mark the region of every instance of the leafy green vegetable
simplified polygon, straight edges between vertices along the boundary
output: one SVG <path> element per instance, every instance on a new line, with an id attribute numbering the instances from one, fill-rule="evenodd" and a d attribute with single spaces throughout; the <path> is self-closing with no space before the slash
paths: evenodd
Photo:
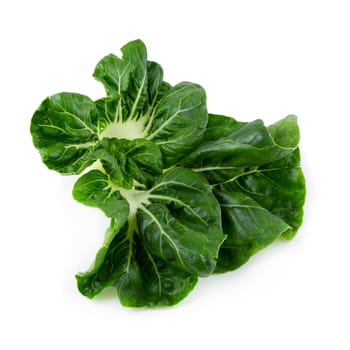
<path id="1" fill-rule="evenodd" d="M 305 181 L 300 166 L 300 158 L 298 146 L 299 138 L 299 132 L 296 116 L 289 116 L 266 128 L 262 121 L 258 120 L 250 123 L 242 123 L 228 117 L 216 115 L 209 115 L 208 125 L 202 141 L 198 148 L 185 160 L 184 165 L 191 167 L 197 172 L 204 174 L 212 185 L 215 194 L 220 203 L 222 212 L 223 230 L 227 237 L 221 247 L 216 272 L 224 272 L 235 269 L 247 261 L 251 256 L 271 243 L 280 236 L 290 239 L 295 235 L 302 222 L 303 212 L 303 206 L 305 199 Z"/>
<path id="2" fill-rule="evenodd" d="M 95 102 L 86 96 L 74 93 L 59 93 L 44 100 L 33 116 L 31 124 L 31 130 L 34 144 L 40 151 L 43 161 L 49 168 L 64 174 L 79 174 L 94 161 L 89 156 L 103 138 L 134 139 L 142 139 L 151 141 L 158 146 L 163 156 L 164 167 L 170 167 L 185 157 L 201 139 L 207 123 L 206 96 L 204 89 L 197 84 L 186 82 L 179 83 L 173 87 L 163 81 L 163 72 L 161 66 L 154 62 L 147 61 L 147 54 L 145 46 L 139 39 L 127 44 L 122 48 L 123 58 L 121 59 L 114 55 L 108 55 L 99 62 L 94 73 L 94 77 L 103 83 L 108 96 Z"/>
<path id="3" fill-rule="evenodd" d="M 78 202 L 101 210 L 111 220 L 102 244 L 89 270 L 76 275 L 78 290 L 91 299 L 108 287 L 114 287 L 122 304 L 131 307 L 149 307 L 174 305 L 187 296 L 197 283 L 198 278 L 233 270 L 248 261 L 250 257 L 280 237 L 291 239 L 296 233 L 302 222 L 305 193 L 305 180 L 300 167 L 299 132 L 296 117 L 291 115 L 268 127 L 261 120 L 245 123 L 221 115 L 207 114 L 205 90 L 196 84 L 185 81 L 173 86 L 163 80 L 163 71 L 159 63 L 148 61 L 146 47 L 139 39 L 122 46 L 122 58 L 111 54 L 101 58 L 92 75 L 104 85 L 106 96 L 94 101 L 82 94 L 63 92 L 46 98 L 33 115 L 30 128 L 34 144 L 47 167 L 62 174 L 82 174 L 75 183 L 72 195 Z"/>
<path id="4" fill-rule="evenodd" d="M 107 232 L 103 245 L 89 271 L 77 276 L 80 292 L 92 298 L 105 287 L 112 286 L 116 288 L 123 304 L 130 306 L 156 305 L 158 298 L 168 300 L 183 297 L 191 290 L 195 283 L 196 275 L 207 276 L 214 271 L 219 248 L 224 239 L 221 228 L 220 207 L 204 177 L 188 169 L 178 167 L 166 172 L 158 178 L 153 187 L 147 191 L 134 189 L 129 190 L 115 186 L 109 176 L 97 170 L 93 170 L 81 177 L 74 186 L 73 197 L 84 204 L 99 208 L 112 218 L 111 226 Z M 178 290 L 174 295 L 164 286 L 171 281 L 177 285 Z M 153 277 L 145 280 L 145 275 Z M 126 203 L 130 205 L 126 211 Z M 148 294 L 143 295 L 148 288 Z"/>
<path id="5" fill-rule="evenodd" d="M 93 159 L 100 161 L 102 166 L 110 176 L 113 183 L 124 188 L 133 188 L 134 180 L 143 185 L 150 185 L 155 181 L 155 177 L 162 173 L 162 155 L 157 145 L 150 141 L 139 139 L 130 140 L 111 138 L 103 138 L 97 145 L 92 154 Z"/>
<path id="6" fill-rule="evenodd" d="M 95 263 L 87 272 L 76 275 L 78 286 L 81 293 L 87 297 L 92 298 L 98 294 L 106 287 L 114 287 L 117 291 L 120 301 L 124 306 L 137 307 L 149 306 L 147 307 L 174 305 L 187 296 L 197 283 L 197 275 L 185 271 L 165 262 L 161 258 L 153 257 L 142 243 L 139 236 L 135 235 L 132 245 L 127 237 L 127 225 L 117 234 L 113 234 L 114 239 L 109 246 L 109 250 L 101 248 L 96 258 Z M 103 254 L 103 263 L 97 266 L 99 257 Z M 108 230 L 113 232 L 113 227 Z"/>

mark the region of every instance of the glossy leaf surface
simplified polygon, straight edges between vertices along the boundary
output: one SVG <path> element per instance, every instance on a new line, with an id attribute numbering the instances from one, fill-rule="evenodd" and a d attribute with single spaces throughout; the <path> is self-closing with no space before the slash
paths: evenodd
<path id="1" fill-rule="evenodd" d="M 214 270 L 219 248 L 224 239 L 221 228 L 220 208 L 205 178 L 188 169 L 180 168 L 175 168 L 158 178 L 150 192 L 149 198 L 151 202 L 148 206 L 142 206 L 138 216 L 140 234 L 148 249 L 153 255 L 158 256 L 182 269 L 195 273 L 201 276 L 207 276 Z"/>
<path id="2" fill-rule="evenodd" d="M 200 140 L 203 134 L 207 122 L 206 95 L 204 89 L 196 84 L 184 82 L 172 87 L 167 83 L 163 81 L 163 71 L 160 65 L 154 62 L 147 61 L 147 51 L 140 39 L 129 43 L 121 49 L 123 55 L 121 59 L 114 55 L 108 55 L 99 62 L 93 76 L 103 84 L 109 97 L 97 101 L 101 121 L 100 126 L 102 136 L 122 138 L 145 138 L 153 141 L 160 147 L 166 169 L 185 157 Z"/>
<path id="3" fill-rule="evenodd" d="M 186 160 L 185 165 L 194 167 L 194 171 L 204 174 L 212 185 L 221 206 L 224 233 L 228 236 L 221 248 L 216 272 L 224 272 L 237 268 L 245 262 L 254 254 L 281 236 L 290 239 L 295 235 L 302 222 L 303 214 L 303 206 L 306 194 L 304 177 L 300 165 L 300 156 L 298 146 L 299 132 L 295 116 L 287 117 L 267 128 L 259 121 L 248 123 L 243 123 L 224 116 L 210 115 L 208 125 L 201 144 Z M 246 207 L 242 207 L 241 201 L 245 202 Z"/>
<path id="4" fill-rule="evenodd" d="M 294 237 L 302 222 L 303 216 L 303 207 L 306 195 L 305 180 L 300 164 L 300 151 L 297 149 L 289 155 L 279 160 L 262 165 L 253 169 L 249 169 L 244 173 L 237 177 L 235 181 L 228 182 L 221 187 L 230 191 L 239 191 L 249 196 L 262 206 L 285 221 L 291 228 L 282 234 L 285 238 L 290 239 Z"/>
<path id="5" fill-rule="evenodd" d="M 147 61 L 147 49 L 141 40 L 135 40 L 122 47 L 122 59 L 110 53 L 97 64 L 93 76 L 104 85 L 107 96 L 94 102 L 89 97 L 75 93 L 59 93 L 45 99 L 32 117 L 31 130 L 34 145 L 39 150 L 44 163 L 50 168 L 64 174 L 79 174 L 94 161 L 91 155 L 98 141 L 106 138 L 129 139 L 143 139 L 159 146 L 164 167 L 168 168 L 186 157 L 200 141 L 207 123 L 206 96 L 204 89 L 197 84 L 185 82 L 172 86 L 163 81 L 163 71 L 159 63 Z M 124 161 L 120 158 L 119 163 Z M 144 179 L 140 182 L 148 181 Z"/>
<path id="6" fill-rule="evenodd" d="M 243 171 L 247 167 L 252 167 L 261 165 L 284 157 L 290 154 L 297 148 L 299 140 L 299 132 L 296 117 L 291 115 L 283 119 L 277 123 L 267 128 L 260 119 L 249 123 L 238 122 L 231 118 L 218 115 L 210 115 L 207 128 L 200 146 L 185 160 L 184 164 L 196 170 L 205 174 L 211 183 L 217 183 L 232 178 Z"/>
<path id="7" fill-rule="evenodd" d="M 78 201 L 86 205 L 99 208 L 104 212 L 106 216 L 112 219 L 111 225 L 105 234 L 103 245 L 99 250 L 97 254 L 94 262 L 90 269 L 91 271 L 95 271 L 97 269 L 103 264 L 104 260 L 116 233 L 126 224 L 130 213 L 129 203 L 121 196 L 120 192 L 114 190 L 109 180 L 107 175 L 97 170 L 93 170 L 79 178 L 75 185 L 72 193 L 74 198 Z"/>
<path id="8" fill-rule="evenodd" d="M 127 140 L 112 138 L 114 139 L 103 138 L 97 146 L 92 155 L 96 160 L 100 160 L 103 167 L 108 174 L 111 180 L 115 185 L 127 188 L 132 188 L 134 180 L 143 185 L 149 186 L 155 181 L 155 177 L 161 173 L 163 168 L 162 157 L 159 147 L 152 142 L 142 139 Z"/>
<path id="9" fill-rule="evenodd" d="M 248 261 L 250 257 L 271 243 L 283 233 L 290 229 L 290 226 L 280 218 L 261 206 L 245 194 L 238 192 L 214 191 L 220 203 L 222 214 L 223 230 L 227 237 L 220 249 L 218 263 L 215 272 L 224 272 L 236 269 L 243 264 Z"/>
<path id="10" fill-rule="evenodd" d="M 128 230 L 127 225 L 118 234 L 114 234 L 114 239 L 110 246 L 103 262 L 98 268 L 94 268 L 84 273 L 76 275 L 79 291 L 91 299 L 107 287 L 114 287 L 119 297 L 120 301 L 124 306 L 137 307 L 170 306 L 175 304 L 187 296 L 189 292 L 193 289 L 197 281 L 197 276 L 168 264 L 161 259 L 153 257 L 145 248 L 138 236 L 134 236 L 132 244 L 126 234 Z"/>
<path id="11" fill-rule="evenodd" d="M 127 219 L 129 214 L 129 204 L 121 195 L 119 191 L 116 191 L 109 179 L 108 175 L 98 170 L 92 170 L 79 178 L 74 186 L 73 192 L 72 193 L 74 198 L 78 201 L 86 205 L 99 208 L 104 212 L 106 216 L 113 219 L 119 223 L 118 227 L 123 226 Z"/>
<path id="12" fill-rule="evenodd" d="M 83 294 L 90 297 L 97 295 L 103 289 L 110 286 L 115 287 L 122 303 L 128 306 L 148 306 L 173 305 L 186 296 L 193 288 L 197 280 L 197 275 L 206 276 L 213 272 L 216 265 L 219 249 L 225 237 L 222 233 L 220 207 L 207 182 L 204 177 L 188 169 L 174 168 L 160 176 L 150 190 L 146 191 L 129 190 L 110 185 L 108 175 L 95 170 L 88 173 L 78 180 L 73 191 L 74 197 L 82 203 L 98 207 L 104 211 L 106 198 L 117 198 L 124 197 L 128 204 L 129 212 L 125 222 L 125 202 L 114 200 L 115 214 L 121 212 L 124 221 L 118 220 L 116 214 L 112 218 L 112 223 L 106 235 L 105 241 L 92 266 L 87 272 L 77 275 L 78 287 Z M 119 225 L 123 221 L 123 226 Z"/>
<path id="13" fill-rule="evenodd" d="M 105 88 L 106 96 L 94 101 L 81 94 L 63 92 L 46 98 L 33 115 L 31 123 L 33 142 L 47 167 L 63 174 L 83 174 L 74 184 L 73 197 L 81 203 L 99 209 L 111 220 L 102 243 L 90 268 L 76 276 L 78 287 L 81 293 L 92 299 L 108 286 L 114 288 L 122 304 L 131 307 L 169 306 L 178 303 L 195 287 L 198 278 L 233 270 L 248 261 L 250 257 L 280 237 L 291 239 L 296 233 L 302 222 L 305 197 L 305 180 L 300 167 L 299 132 L 296 116 L 290 115 L 267 128 L 261 120 L 242 122 L 221 115 L 207 114 L 205 90 L 197 84 L 184 82 L 172 86 L 163 80 L 163 70 L 159 64 L 148 60 L 146 47 L 140 39 L 128 43 L 121 48 L 122 57 L 111 54 L 101 59 L 92 74 Z"/>
<path id="14" fill-rule="evenodd" d="M 92 148 L 98 139 L 97 131 L 98 113 L 94 102 L 86 96 L 73 93 L 60 93 L 47 98 L 42 102 L 40 106 L 34 114 L 31 123 L 31 132 L 34 145 L 40 152 L 43 161 L 49 168 L 64 174 L 78 174 L 94 161 L 89 158 Z"/>
<path id="15" fill-rule="evenodd" d="M 147 131 L 147 139 L 152 141 L 159 145 L 164 157 L 164 161 L 166 168 L 177 163 L 190 153 L 194 146 L 198 145 L 204 132 L 207 122 L 206 97 L 204 89 L 198 85 L 191 83 L 184 82 L 177 85 L 167 91 L 157 105 L 151 117 L 150 127 Z"/>

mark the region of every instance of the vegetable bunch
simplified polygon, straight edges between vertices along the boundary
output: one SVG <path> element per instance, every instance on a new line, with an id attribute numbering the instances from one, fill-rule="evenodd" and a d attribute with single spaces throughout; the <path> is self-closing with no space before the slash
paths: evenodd
<path id="1" fill-rule="evenodd" d="M 128 42 L 122 49 L 122 59 L 110 53 L 97 64 L 93 76 L 104 85 L 107 96 L 96 101 L 77 93 L 59 93 L 45 99 L 33 115 L 31 125 L 33 142 L 47 167 L 64 175 L 81 174 L 73 187 L 73 197 L 83 204 L 98 208 L 111 220 L 103 242 L 89 270 L 76 275 L 79 291 L 91 299 L 107 287 L 114 287 L 123 305 L 133 307 L 169 306 L 178 303 L 195 287 L 198 278 L 234 270 L 243 264 L 254 254 L 280 237 L 291 239 L 296 233 L 302 221 L 305 192 L 305 181 L 300 167 L 299 134 L 296 117 L 291 115 L 266 128 L 261 120 L 246 123 L 237 121 L 233 118 L 207 113 L 205 89 L 196 84 L 185 81 L 173 86 L 163 80 L 163 70 L 159 64 L 147 60 L 146 48 L 141 40 Z"/>

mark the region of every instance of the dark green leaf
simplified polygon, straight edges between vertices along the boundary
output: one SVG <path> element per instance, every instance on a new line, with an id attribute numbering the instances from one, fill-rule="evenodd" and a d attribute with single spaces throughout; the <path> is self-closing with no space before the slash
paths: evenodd
<path id="1" fill-rule="evenodd" d="M 197 275 L 185 271 L 167 263 L 160 258 L 153 257 L 143 244 L 141 245 L 138 254 L 138 259 L 140 262 L 144 276 L 144 286 L 143 286 L 145 305 L 150 307 L 155 306 L 170 306 L 176 304 L 187 296 L 192 290 L 196 284 L 198 279 Z"/>
<path id="2" fill-rule="evenodd" d="M 105 98 L 96 102 L 100 117 L 100 127 L 101 137 L 111 137 L 132 139 L 139 138 L 145 138 L 158 144 L 163 155 L 164 167 L 169 167 L 181 160 L 198 144 L 202 137 L 207 121 L 206 99 L 205 90 L 196 84 L 184 82 L 172 87 L 163 81 L 163 71 L 159 63 L 147 61 L 147 54 L 145 46 L 139 39 L 127 44 L 122 48 L 123 58 L 120 59 L 113 55 L 106 56 L 97 66 L 94 75 L 97 79 L 103 83 L 110 98 Z"/>
<path id="3" fill-rule="evenodd" d="M 104 84 L 107 94 L 110 98 L 101 100 L 107 102 L 103 108 L 100 108 L 101 118 L 117 124 L 121 124 L 133 120 L 135 121 L 141 119 L 139 124 L 143 127 L 149 116 L 149 112 L 153 108 L 160 97 L 168 88 L 168 84 L 163 82 L 163 71 L 160 65 L 154 62 L 147 61 L 147 53 L 145 45 L 139 39 L 126 44 L 121 50 L 124 56 L 120 59 L 114 55 L 109 55 L 103 58 L 98 64 L 93 76 Z M 115 130 L 108 130 L 108 134 L 119 132 Z M 112 127 L 115 129 L 116 125 Z"/>
<path id="4" fill-rule="evenodd" d="M 163 71 L 160 65 L 155 62 L 147 61 L 147 53 L 146 48 L 142 41 L 136 40 L 125 45 L 121 50 L 123 55 L 121 59 L 112 54 L 105 57 L 98 63 L 94 72 L 94 78 L 103 83 L 108 97 L 99 99 L 94 104 L 88 97 L 77 94 L 59 94 L 46 99 L 33 117 L 32 126 L 32 131 L 34 143 L 41 153 L 44 161 L 50 168 L 69 174 L 81 172 L 91 161 L 89 154 L 94 142 L 105 137 L 123 139 L 145 139 L 158 145 L 163 157 L 164 167 L 168 168 L 186 157 L 201 140 L 207 122 L 206 97 L 204 89 L 193 83 L 184 82 L 172 87 L 167 83 L 163 81 Z"/>
<path id="5" fill-rule="evenodd" d="M 244 123 L 219 115 L 210 115 L 208 125 L 201 144 L 184 163 L 188 166 L 192 166 L 194 171 L 204 174 L 215 189 L 216 194 L 222 206 L 223 232 L 228 235 L 220 250 L 218 263 L 216 271 L 221 272 L 234 269 L 246 262 L 250 256 L 263 248 L 281 235 L 286 238 L 292 238 L 301 224 L 303 215 L 303 206 L 305 199 L 305 181 L 300 166 L 300 159 L 298 147 L 299 132 L 295 116 L 287 117 L 267 128 L 259 121 Z M 236 207 L 243 199 L 252 206 L 249 210 Z"/>
<path id="6" fill-rule="evenodd" d="M 85 174 L 78 179 L 74 186 L 73 192 L 72 193 L 74 198 L 78 201 L 86 205 L 99 208 L 104 212 L 107 217 L 114 219 L 115 222 L 119 228 L 126 222 L 129 214 L 129 205 L 117 189 L 113 187 L 107 175 L 98 170 L 92 170 L 86 174 Z"/>
<path id="7" fill-rule="evenodd" d="M 104 212 L 106 216 L 112 219 L 110 228 L 106 232 L 104 241 L 96 256 L 95 260 L 88 272 L 90 274 L 99 269 L 104 262 L 106 255 L 115 236 L 126 223 L 130 212 L 129 204 L 116 189 L 114 189 L 111 185 L 107 175 L 97 170 L 93 170 L 79 178 L 75 185 L 72 193 L 74 198 L 78 201 L 86 205 L 99 208 Z M 97 289 L 96 285 L 95 287 L 90 287 Z"/>
<path id="8" fill-rule="evenodd" d="M 114 228 L 113 221 L 108 231 L 108 236 L 113 238 L 108 244 L 103 243 L 103 248 L 106 247 L 106 248 L 103 258 L 98 265 L 96 264 L 96 260 L 87 272 L 77 274 L 78 287 L 81 293 L 90 298 L 94 297 L 105 288 L 111 286 L 116 286 L 118 282 L 122 285 L 129 279 L 133 280 L 134 291 L 129 291 L 129 295 L 137 293 L 137 289 L 141 289 L 141 272 L 133 257 L 134 249 L 134 245 L 133 240 L 128 239 L 127 235 L 128 227 L 128 223 L 125 223 L 123 227 Z"/>
<path id="9" fill-rule="evenodd" d="M 147 63 L 148 85 L 149 104 L 151 110 L 156 105 L 165 93 L 171 86 L 167 83 L 163 81 L 163 70 L 161 66 L 156 62 L 148 61 Z"/>
<path id="10" fill-rule="evenodd" d="M 242 168 L 258 166 L 284 157 L 290 154 L 297 148 L 299 140 L 299 134 L 296 117 L 291 115 L 283 119 L 267 129 L 261 120 L 258 120 L 248 123 L 237 122 L 227 117 L 214 115 L 210 115 L 209 118 L 208 128 L 205 133 L 201 144 L 184 162 L 185 165 L 194 169 L 199 172 L 205 172 L 212 184 L 221 179 L 228 179 L 234 177 L 242 171 Z"/>
<path id="11" fill-rule="evenodd" d="M 123 305 L 136 307 L 173 305 L 183 299 L 195 286 L 198 274 L 204 276 L 209 274 L 214 270 L 220 246 L 225 237 L 222 233 L 221 224 L 220 207 L 205 178 L 188 169 L 174 168 L 158 178 L 152 189 L 147 191 L 128 190 L 110 186 L 106 175 L 93 171 L 83 176 L 88 179 L 79 180 L 75 188 L 75 197 L 84 203 L 102 208 L 101 199 L 112 196 L 115 192 L 110 193 L 111 189 L 115 191 L 120 190 L 123 197 L 128 201 L 130 210 L 127 222 L 123 221 L 123 228 L 115 218 L 106 234 L 106 239 L 91 268 L 87 272 L 76 275 L 79 289 L 87 297 L 93 297 L 106 287 L 115 287 Z M 90 192 L 94 197 L 98 194 L 98 200 L 85 197 Z M 116 211 L 124 209 L 116 202 Z"/>
<path id="12" fill-rule="evenodd" d="M 223 230 L 227 237 L 220 249 L 218 262 L 215 271 L 220 273 L 236 269 L 247 261 L 253 255 L 271 243 L 283 233 L 290 229 L 289 225 L 277 216 L 262 207 L 248 196 L 242 193 L 238 192 L 214 191 L 221 207 L 222 215 Z"/>
<path id="13" fill-rule="evenodd" d="M 108 54 L 110 55 L 104 57 L 97 65 L 93 74 L 96 80 L 100 81 L 104 85 L 107 95 L 113 97 L 121 97 L 122 94 L 127 91 L 128 87 L 129 87 L 130 73 L 133 68 L 130 61 L 126 61 L 117 57 L 113 54 Z"/>
<path id="14" fill-rule="evenodd" d="M 147 132 L 147 139 L 151 140 L 160 146 L 164 159 L 165 167 L 169 167 L 183 159 L 200 141 L 204 132 L 207 122 L 206 95 L 204 89 L 198 85 L 191 83 L 184 82 L 177 85 L 167 91 L 159 102 L 152 114 Z"/>
<path id="15" fill-rule="evenodd" d="M 44 163 L 50 168 L 64 174 L 78 174 L 93 162 L 89 157 L 98 138 L 97 132 L 98 116 L 97 110 L 93 101 L 86 96 L 73 93 L 60 93 L 47 98 L 42 103 L 33 115 L 31 123 L 31 132 L 34 145 L 40 152 Z"/>
<path id="16" fill-rule="evenodd" d="M 214 270 L 219 248 L 225 237 L 222 233 L 219 206 L 205 178 L 188 169 L 180 168 L 174 168 L 158 178 L 153 187 L 149 192 L 150 205 L 140 207 L 138 218 L 140 233 L 147 249 L 154 255 L 187 271 L 203 276 L 207 276 Z"/>
<path id="17" fill-rule="evenodd" d="M 304 176 L 300 166 L 300 153 L 298 148 L 295 151 L 286 157 L 250 170 L 240 176 L 234 181 L 224 184 L 226 190 L 234 191 L 238 190 L 248 195 L 265 208 L 285 221 L 291 228 L 282 235 L 289 239 L 293 238 L 302 222 L 303 216 L 303 207 L 305 200 L 306 193 Z"/>
<path id="18" fill-rule="evenodd" d="M 130 231 L 127 223 L 118 234 L 114 234 L 114 240 L 110 245 L 108 251 L 102 264 L 76 276 L 78 284 L 78 287 L 82 294 L 91 298 L 95 296 L 103 289 L 107 287 L 115 287 L 121 303 L 125 306 L 134 307 L 170 306 L 176 304 L 185 297 L 193 288 L 198 280 L 196 276 L 168 264 L 158 258 L 153 258 L 143 245 L 138 236 L 133 233 L 129 235 L 126 233 Z"/>
<path id="19" fill-rule="evenodd" d="M 96 159 L 100 159 L 104 169 L 109 175 L 111 180 L 115 185 L 127 188 L 132 188 L 134 179 L 141 184 L 149 186 L 154 182 L 156 176 L 162 172 L 162 155 L 157 145 L 149 141 L 142 139 L 129 140 L 112 138 L 114 139 L 103 138 L 99 143 L 92 155 Z"/>
<path id="20" fill-rule="evenodd" d="M 131 67 L 130 80 L 126 98 L 125 99 L 126 103 L 130 106 L 129 118 L 131 119 L 136 118 L 144 112 L 146 106 L 148 106 L 148 92 L 147 59 L 147 51 L 144 43 L 140 40 L 135 40 L 125 45 L 121 50 L 123 54 L 123 60 L 126 62 L 130 62 Z"/>

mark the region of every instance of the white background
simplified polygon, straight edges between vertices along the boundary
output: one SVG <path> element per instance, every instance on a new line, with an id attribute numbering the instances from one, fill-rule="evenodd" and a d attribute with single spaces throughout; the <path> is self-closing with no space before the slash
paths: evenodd
<path id="1" fill-rule="evenodd" d="M 7 349 L 215 349 L 349 349 L 350 307 L 349 151 L 350 85 L 350 12 L 347 1 L 219 1 L 103 1 L 12 1 L 1 1 L 0 10 L 1 181 L 0 260 L 0 349 Z M 306 176 L 308 193 L 303 225 L 294 241 L 276 243 L 254 257 L 242 268 L 234 272 L 201 280 L 191 294 L 181 303 L 173 308 L 142 310 L 123 308 L 110 290 L 93 300 L 82 297 L 76 289 L 74 274 L 88 267 L 101 241 L 107 222 L 97 209 L 87 208 L 73 201 L 70 191 L 75 178 L 63 177 L 46 169 L 31 142 L 29 127 L 31 115 L 46 96 L 62 91 L 79 92 L 94 98 L 103 96 L 102 86 L 91 77 L 95 64 L 109 52 L 119 54 L 120 46 L 139 37 L 146 43 L 150 59 L 160 62 L 165 72 L 165 79 L 173 84 L 185 80 L 199 83 L 207 90 L 209 111 L 230 115 L 245 122 L 260 118 L 269 124 L 291 113 L 298 115 L 301 132 L 302 165 Z"/>

